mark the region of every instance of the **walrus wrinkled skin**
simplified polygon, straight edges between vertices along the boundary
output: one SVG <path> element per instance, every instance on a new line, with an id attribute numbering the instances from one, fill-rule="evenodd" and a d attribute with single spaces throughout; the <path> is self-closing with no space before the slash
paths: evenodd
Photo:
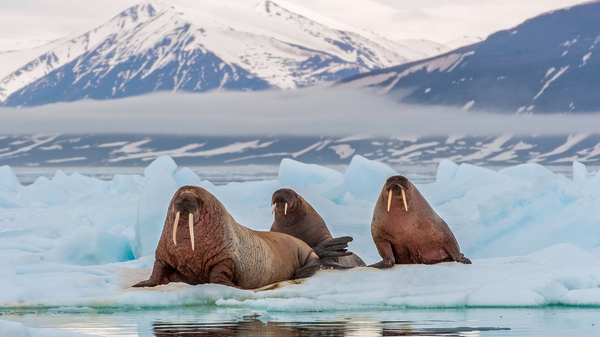
<path id="1" fill-rule="evenodd" d="M 288 234 L 303 241 L 311 247 L 322 258 L 321 250 L 328 249 L 330 245 L 335 245 L 341 242 L 347 244 L 347 242 L 352 241 L 352 237 L 343 237 L 334 239 L 328 229 L 324 220 L 308 202 L 294 191 L 290 189 L 278 189 L 272 196 L 271 205 L 274 205 L 275 219 L 269 231 Z M 341 266 L 347 267 L 366 266 L 362 259 L 355 254 L 339 257 L 334 260 Z"/>
<path id="2" fill-rule="evenodd" d="M 155 252 L 155 262 L 151 276 L 148 280 L 137 283 L 133 287 L 155 286 L 172 282 L 183 282 L 193 285 L 209 283 L 221 284 L 246 289 L 254 289 L 276 282 L 311 276 L 319 269 L 319 257 L 309 246 L 300 240 L 282 233 L 254 231 L 237 223 L 217 198 L 203 188 L 192 186 L 183 186 L 175 194 L 170 203 L 162 234 Z M 348 254 L 343 252 L 333 256 Z"/>
<path id="3" fill-rule="evenodd" d="M 379 253 L 383 260 L 370 266 L 378 268 L 388 268 L 398 264 L 433 264 L 454 261 L 468 264 L 472 262 L 461 254 L 459 246 L 452 232 L 444 220 L 440 218 L 413 184 L 406 177 L 399 175 L 388 178 L 383 187 L 375 206 L 371 227 L 372 236 Z"/>

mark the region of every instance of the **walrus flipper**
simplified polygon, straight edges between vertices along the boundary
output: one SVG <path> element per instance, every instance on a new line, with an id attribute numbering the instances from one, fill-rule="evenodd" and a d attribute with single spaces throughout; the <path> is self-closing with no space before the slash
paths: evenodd
<path id="1" fill-rule="evenodd" d="M 164 263 L 159 260 L 155 260 L 151 276 L 148 280 L 141 281 L 131 287 L 152 287 L 160 285 L 167 284 L 171 282 L 180 282 L 184 281 L 182 275 L 172 267 Z"/>
<path id="2" fill-rule="evenodd" d="M 464 256 L 465 255 L 461 253 L 461 257 L 455 262 L 457 262 L 465 264 L 472 264 L 471 260 Z"/>
<path id="3" fill-rule="evenodd" d="M 394 255 L 392 246 L 390 242 L 385 240 L 375 242 L 379 253 L 383 258 L 383 260 L 377 263 L 367 266 L 370 267 L 381 269 L 389 268 L 393 267 L 396 263 Z"/>
<path id="4" fill-rule="evenodd" d="M 319 269 L 320 263 L 319 258 L 313 255 L 313 257 L 308 260 L 306 264 L 302 267 L 296 270 L 293 277 L 292 276 L 292 280 L 296 279 L 305 278 L 309 277 L 315 274 Z"/>
<path id="5" fill-rule="evenodd" d="M 336 238 L 325 241 L 320 243 L 316 245 L 313 249 L 317 255 L 321 259 L 333 258 L 352 255 L 353 253 L 347 250 L 348 246 L 348 242 L 353 241 L 353 237 L 346 236 L 344 237 Z"/>
<path id="6" fill-rule="evenodd" d="M 325 258 L 327 259 L 322 259 L 320 262 L 320 267 L 323 268 L 327 269 L 330 267 L 334 269 L 350 269 L 355 267 L 353 266 L 349 266 L 341 264 L 337 262 L 335 262 L 333 258 Z"/>

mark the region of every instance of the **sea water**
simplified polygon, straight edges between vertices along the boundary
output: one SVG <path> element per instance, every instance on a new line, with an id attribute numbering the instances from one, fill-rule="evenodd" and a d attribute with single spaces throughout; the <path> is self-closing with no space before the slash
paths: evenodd
<path id="1" fill-rule="evenodd" d="M 579 308 L 559 306 L 551 306 L 543 308 L 467 308 L 445 309 L 416 309 L 316 312 L 270 312 L 245 309 L 226 309 L 210 307 L 189 307 L 142 309 L 137 310 L 74 308 L 27 310 L 3 310 L 0 319 L 19 322 L 29 327 L 45 329 L 56 329 L 102 336 L 319 336 L 525 336 L 600 336 L 600 308 Z"/>

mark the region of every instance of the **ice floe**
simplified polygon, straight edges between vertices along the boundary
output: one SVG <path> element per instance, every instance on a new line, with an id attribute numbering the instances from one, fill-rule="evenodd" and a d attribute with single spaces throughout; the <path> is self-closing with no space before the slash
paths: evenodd
<path id="1" fill-rule="evenodd" d="M 58 171 L 51 180 L 41 177 L 32 185 L 22 186 L 9 166 L 0 167 L 0 290 L 0 308 L 51 307 L 156 307 L 190 305 L 255 308 L 270 311 L 349 310 L 367 308 L 434 307 L 543 306 L 551 305 L 600 306 L 600 176 L 575 161 L 572 180 L 537 164 L 522 164 L 497 171 L 466 164 L 458 165 L 448 160 L 441 161 L 434 183 L 416 185 L 452 229 L 465 255 L 472 259 L 473 264 L 404 265 L 385 270 L 362 268 L 322 271 L 298 284 L 284 283 L 279 289 L 256 292 L 212 284 L 193 286 L 177 283 L 151 288 L 130 288 L 132 284 L 147 278 L 154 262 L 153 253 L 162 229 L 169 201 L 178 187 L 188 184 L 204 187 L 219 198 L 239 223 L 256 230 L 268 230 L 273 219 L 270 213 L 270 194 L 282 187 L 294 188 L 323 216 L 334 236 L 352 235 L 350 249 L 370 264 L 381 260 L 369 234 L 372 211 L 383 182 L 396 172 L 386 165 L 356 155 L 343 173 L 329 168 L 286 159 L 281 162 L 278 179 L 215 186 L 186 168 L 179 168 L 171 157 L 160 157 L 150 164 L 142 175 L 116 175 L 110 182 Z M 0 321 L 1 329 L 29 329 Z"/>

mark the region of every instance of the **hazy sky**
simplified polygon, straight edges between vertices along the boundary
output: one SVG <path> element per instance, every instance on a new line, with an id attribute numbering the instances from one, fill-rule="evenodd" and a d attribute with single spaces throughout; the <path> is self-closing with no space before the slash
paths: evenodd
<path id="1" fill-rule="evenodd" d="M 0 134 L 65 133 L 151 133 L 225 135 L 253 134 L 322 135 L 354 135 L 358 134 L 376 136 L 472 135 L 519 134 L 566 134 L 586 132 L 593 133 L 600 129 L 600 114 L 555 115 L 551 116 L 538 115 L 522 116 L 464 112 L 449 108 L 399 105 L 388 98 L 348 89 L 310 88 L 288 91 L 211 93 L 206 94 L 162 93 L 115 100 L 97 101 L 86 100 L 73 103 L 61 103 L 32 108 L 0 108 L 1 119 Z"/>
<path id="2" fill-rule="evenodd" d="M 580 0 L 391 0 L 274 0 L 282 5 L 291 4 L 330 17 L 341 22 L 377 32 L 391 39 L 428 39 L 442 43 L 446 43 L 466 35 L 484 38 L 495 31 L 509 28 L 520 23 L 526 19 L 550 10 L 585 2 Z M 7 50 L 3 46 L 14 44 L 16 40 L 37 40 L 50 41 L 76 32 L 82 33 L 107 21 L 126 8 L 141 1 L 138 0 L 0 0 L 0 50 Z M 249 8 L 255 6 L 260 0 L 234 0 L 243 3 L 247 3 Z M 168 3 L 187 2 L 185 0 L 161 1 Z"/>

